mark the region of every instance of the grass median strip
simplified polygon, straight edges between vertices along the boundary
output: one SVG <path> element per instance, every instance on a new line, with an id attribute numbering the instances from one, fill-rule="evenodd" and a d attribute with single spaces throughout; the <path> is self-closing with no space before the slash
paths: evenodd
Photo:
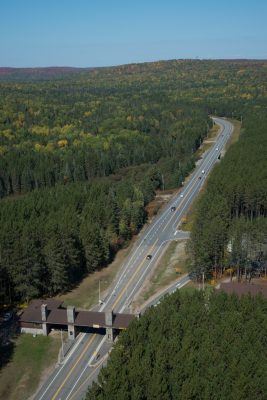
<path id="1" fill-rule="evenodd" d="M 159 261 L 157 266 L 152 275 L 149 276 L 143 286 L 143 288 L 139 294 L 137 299 L 133 302 L 133 307 L 139 307 L 147 300 L 156 293 L 174 281 L 180 276 L 187 273 L 187 256 L 185 252 L 185 248 L 186 240 L 180 240 L 178 241 L 174 241 L 169 244 L 166 250 L 163 255 Z"/>

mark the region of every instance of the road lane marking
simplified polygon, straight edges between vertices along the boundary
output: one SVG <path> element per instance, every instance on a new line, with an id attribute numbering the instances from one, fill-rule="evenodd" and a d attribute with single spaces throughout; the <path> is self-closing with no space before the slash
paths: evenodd
<path id="1" fill-rule="evenodd" d="M 139 265 L 134 273 L 126 285 L 122 290 L 120 294 L 117 298 L 115 302 L 112 306 L 112 309 L 116 308 L 115 307 L 118 303 L 125 292 L 130 284 L 145 262 L 146 261 L 146 257 Z M 149 251 L 152 252 L 152 251 L 156 245 L 159 239 L 158 238 L 152 247 Z"/>
<path id="2" fill-rule="evenodd" d="M 160 226 L 162 223 L 161 218 L 161 217 L 156 221 L 154 226 L 157 226 L 159 222 L 161 221 L 161 222 Z M 232 132 L 233 128 L 232 125 L 229 124 L 230 128 L 230 130 L 229 137 Z M 222 125 L 217 122 L 217 121 L 215 122 L 219 124 L 218 125 L 224 128 L 225 130 L 225 126 Z M 168 213 L 168 212 L 167 208 L 163 213 L 163 215 Z M 195 176 L 196 174 L 197 176 L 197 171 L 191 179 L 193 180 Z M 129 264 L 133 256 L 132 256 L 126 265 Z M 136 249 L 134 253 L 137 251 L 141 244 L 136 248 Z M 192 186 L 191 188 L 187 194 L 189 194 L 192 190 Z M 181 201 L 179 208 L 181 207 L 182 203 Z M 169 222 L 165 228 L 164 231 L 168 225 L 169 225 L 170 221 Z M 228 140 L 224 140 L 225 144 Z M 159 225 L 158 227 L 157 232 L 160 227 Z M 165 221 L 167 214 L 164 219 L 164 221 Z M 157 241 L 156 242 L 153 247 L 156 245 Z M 133 275 L 135 276 L 137 272 L 136 270 L 136 273 Z M 145 260 L 141 263 L 142 264 L 143 264 Z M 126 272 L 126 274 L 128 270 L 127 268 Z M 140 266 L 137 268 L 140 269 Z M 177 202 L 179 199 L 176 200 L 176 201 Z M 125 275 L 124 278 L 122 279 L 125 279 Z M 121 293 L 120 298 L 122 295 Z M 81 357 L 83 354 L 82 352 Z M 73 369 L 75 367 L 74 365 Z M 51 399 L 53 400 L 55 398 Z M 157 254 L 158 250 L 156 253 Z M 148 267 L 150 264 L 149 262 L 149 264 Z M 78 361 L 80 358 L 79 356 L 79 358 Z M 211 156 L 210 158 L 212 158 Z M 123 274 L 122 275 L 123 277 Z"/>
<path id="3" fill-rule="evenodd" d="M 72 373 L 77 366 L 80 361 L 92 343 L 94 339 L 96 336 L 96 334 L 93 334 L 93 335 L 84 349 L 77 360 L 68 373 L 66 377 L 54 395 L 51 400 L 55 400 L 58 395 L 62 389 Z"/>
<path id="4" fill-rule="evenodd" d="M 152 262 L 152 260 L 151 260 L 146 268 L 143 272 L 141 276 L 130 293 L 131 294 L 127 297 L 130 298 L 132 296 L 134 291 L 140 282 L 144 277 L 146 273 L 149 268 L 149 267 Z M 154 258 L 155 258 L 157 254 L 163 245 L 164 245 L 170 241 L 172 241 L 172 239 L 168 239 L 164 241 L 163 241 L 158 248 L 155 253 Z M 120 312 L 122 312 L 125 307 L 125 305 L 123 305 L 119 311 Z"/>
<path id="5" fill-rule="evenodd" d="M 97 347 L 92 356 L 89 360 L 85 367 L 82 371 L 80 375 L 77 377 L 76 381 L 71 390 L 67 396 L 65 400 L 68 400 L 82 376 L 86 370 L 90 365 L 92 361 L 95 357 L 97 354 L 99 350 L 102 346 L 104 342 L 106 339 L 106 337 L 104 336 Z"/>
<path id="6" fill-rule="evenodd" d="M 187 200 L 185 204 L 183 205 L 182 209 L 177 209 L 180 211 L 178 217 L 177 221 L 173 224 L 173 226 L 178 224 L 178 222 L 179 218 L 183 215 L 181 215 L 188 203 L 191 199 L 195 192 L 201 188 L 203 181 L 202 181 L 199 183 L 198 181 L 194 181 L 194 185 L 191 188 L 187 193 L 188 194 L 191 192 L 193 188 L 195 189 L 194 191 Z M 217 152 L 213 152 L 212 154 L 211 152 L 209 159 L 207 160 L 207 164 L 205 167 L 206 171 L 209 172 L 210 172 L 213 167 L 215 162 L 216 162 L 217 156 Z M 164 230 L 165 230 L 168 225 L 169 224 L 167 224 Z M 176 215 L 177 217 L 177 212 Z"/>
<path id="7" fill-rule="evenodd" d="M 177 208 L 176 213 L 174 213 L 173 214 L 167 223 L 162 231 L 163 232 L 164 232 L 170 223 L 177 213 L 177 211 L 181 211 L 180 210 L 188 196 L 191 192 L 195 186 L 195 181 L 193 181 L 191 186 L 189 190 L 187 191 L 179 205 L 178 210 Z"/>
<path id="8" fill-rule="evenodd" d="M 74 400 L 75 398 L 78 399 L 75 396 L 80 392 L 81 388 L 82 387 L 86 384 L 89 379 L 94 375 L 99 368 L 103 364 L 105 360 L 108 356 L 108 352 L 102 359 L 99 363 L 95 368 L 83 382 L 76 391 L 69 399 L 70 400 Z"/>
<path id="9" fill-rule="evenodd" d="M 42 400 L 42 399 L 51 386 L 54 382 L 57 377 L 66 365 L 66 364 L 69 359 L 73 354 L 76 349 L 85 336 L 87 334 L 83 333 L 80 337 L 77 342 L 74 346 L 72 350 L 71 350 L 69 354 L 64 361 L 64 363 L 61 367 L 57 372 L 53 379 L 52 380 L 49 384 L 46 389 L 41 396 L 41 397 L 38 398 L 38 400 Z"/>

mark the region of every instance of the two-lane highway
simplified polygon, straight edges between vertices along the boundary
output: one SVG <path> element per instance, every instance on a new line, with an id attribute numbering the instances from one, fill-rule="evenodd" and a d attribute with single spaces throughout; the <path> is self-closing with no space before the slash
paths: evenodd
<path id="1" fill-rule="evenodd" d="M 207 176 L 215 164 L 233 130 L 233 125 L 224 119 L 213 118 L 214 122 L 219 125 L 220 129 L 215 143 L 204 155 L 180 192 L 174 196 L 140 236 L 127 260 L 123 264 L 112 285 L 108 294 L 99 308 L 99 312 L 112 309 L 116 312 L 129 312 L 131 303 L 143 284 L 146 278 L 155 267 L 164 249 L 170 241 L 179 237 L 179 225 L 204 183 Z M 65 362 L 65 364 L 57 368 L 34 397 L 35 400 L 77 400 L 83 398 L 87 387 L 98 374 L 102 362 L 105 362 L 107 353 L 110 347 L 102 335 L 82 334 L 75 350 Z M 181 286 L 186 281 L 182 278 Z"/>

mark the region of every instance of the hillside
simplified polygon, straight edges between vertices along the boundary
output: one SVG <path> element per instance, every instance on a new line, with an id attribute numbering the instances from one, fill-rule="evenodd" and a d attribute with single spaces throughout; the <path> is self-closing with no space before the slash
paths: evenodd
<path id="1" fill-rule="evenodd" d="M 202 142 L 212 124 L 209 113 L 243 119 L 245 128 L 254 121 L 249 116 L 255 114 L 259 123 L 266 110 L 266 61 L 226 61 L 172 60 L 89 70 L 37 70 L 38 74 L 56 73 L 55 79 L 36 80 L 31 78 L 32 71 L 14 71 L 20 75 L 1 80 L 0 117 L 0 220 L 2 228 L 0 234 L 1 251 L 0 264 L 1 280 L 0 295 L 1 303 L 26 300 L 36 296 L 49 295 L 68 290 L 86 274 L 104 266 L 111 261 L 116 251 L 127 243 L 138 231 L 146 220 L 145 207 L 153 197 L 156 189 L 179 187 L 194 166 L 195 160 L 194 154 Z M 255 156 L 251 164 L 250 177 L 254 174 Z M 263 187 L 258 179 L 257 171 L 254 187 Z M 263 169 L 265 144 L 261 149 Z M 251 127 L 250 137 L 256 134 Z"/>

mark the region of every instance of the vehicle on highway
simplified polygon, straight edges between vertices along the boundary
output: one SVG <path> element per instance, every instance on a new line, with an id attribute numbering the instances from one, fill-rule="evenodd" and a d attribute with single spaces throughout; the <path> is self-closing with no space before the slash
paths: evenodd
<path id="1" fill-rule="evenodd" d="M 202 174 L 205 174 L 205 170 L 202 170 Z"/>
<path id="2" fill-rule="evenodd" d="M 216 147 L 216 151 L 220 150 L 218 149 L 220 148 Z"/>
<path id="3" fill-rule="evenodd" d="M 184 195 L 183 194 L 182 192 L 180 195 L 180 196 L 182 199 Z"/>
<path id="4" fill-rule="evenodd" d="M 200 176 L 199 175 L 198 180 L 201 180 L 203 178 Z"/>
<path id="5" fill-rule="evenodd" d="M 152 255 L 150 254 L 149 253 L 146 257 L 146 259 L 150 260 L 151 258 L 152 260 Z"/>
<path id="6" fill-rule="evenodd" d="M 176 209 L 176 207 L 174 206 L 171 207 L 171 212 L 174 212 Z"/>
<path id="7" fill-rule="evenodd" d="M 10 312 L 6 312 L 3 316 L 3 321 L 7 322 L 11 320 L 13 317 L 13 313 L 12 311 Z"/>

